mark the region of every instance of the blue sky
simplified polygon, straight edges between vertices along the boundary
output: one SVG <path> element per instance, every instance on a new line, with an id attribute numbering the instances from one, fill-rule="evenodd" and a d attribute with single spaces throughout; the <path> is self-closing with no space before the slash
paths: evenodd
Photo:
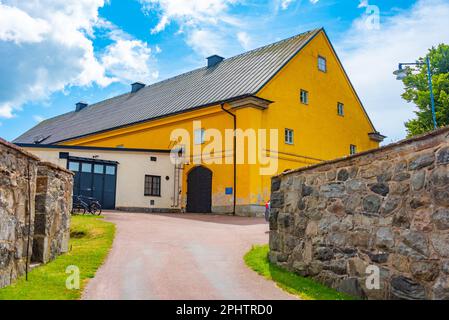
<path id="1" fill-rule="evenodd" d="M 400 97 L 402 86 L 391 74 L 398 62 L 413 61 L 426 53 L 428 47 L 444 42 L 449 44 L 449 1 L 445 0 L 368 0 L 263 0 L 108 0 L 38 0 L 34 1 L 0 0 L 0 136 L 8 140 L 13 139 L 42 120 L 73 110 L 77 101 L 92 103 L 126 92 L 133 81 L 142 81 L 149 84 L 204 65 L 207 55 L 217 54 L 227 57 L 318 27 L 325 27 L 367 110 L 378 130 L 389 136 L 388 143 L 405 137 L 403 122 L 413 117 L 413 106 L 404 103 Z"/>

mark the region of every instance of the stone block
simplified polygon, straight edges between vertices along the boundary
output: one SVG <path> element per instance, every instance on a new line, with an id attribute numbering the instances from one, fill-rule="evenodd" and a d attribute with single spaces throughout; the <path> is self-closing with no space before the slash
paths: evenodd
<path id="1" fill-rule="evenodd" d="M 411 279 L 401 276 L 393 276 L 391 282 L 391 298 L 399 300 L 422 300 L 426 299 L 426 292 L 424 286 L 416 282 Z"/>
<path id="2" fill-rule="evenodd" d="M 438 208 L 432 216 L 432 221 L 435 225 L 438 230 L 448 230 L 449 228 L 449 208 Z"/>
<path id="3" fill-rule="evenodd" d="M 434 249 L 441 257 L 445 258 L 449 258 L 449 235 L 447 234 L 433 234 L 431 237 L 431 241 Z"/>
<path id="4" fill-rule="evenodd" d="M 435 154 L 432 152 L 428 152 L 430 153 L 427 153 L 416 156 L 410 160 L 409 165 L 409 169 L 412 170 L 418 170 L 429 166 L 433 164 L 435 160 Z"/>
<path id="5" fill-rule="evenodd" d="M 416 261 L 411 264 L 410 269 L 412 274 L 415 279 L 420 280 L 427 281 L 431 281 L 435 280 L 439 273 L 439 265 L 437 261 Z"/>
<path id="6" fill-rule="evenodd" d="M 348 278 L 341 281 L 337 289 L 339 291 L 355 297 L 358 297 L 364 299 L 366 298 L 366 295 L 360 283 L 358 278 L 350 277 L 352 278 Z"/>
<path id="7" fill-rule="evenodd" d="M 437 164 L 448 164 L 449 162 L 449 147 L 445 147 L 438 151 L 437 156 Z"/>

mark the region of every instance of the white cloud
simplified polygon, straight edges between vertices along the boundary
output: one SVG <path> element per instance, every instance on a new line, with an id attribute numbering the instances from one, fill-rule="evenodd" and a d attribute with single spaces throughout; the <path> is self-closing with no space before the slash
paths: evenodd
<path id="1" fill-rule="evenodd" d="M 238 0 L 210 0 L 206 1 L 202 0 L 191 0 L 187 1 L 183 0 L 141 0 L 146 10 L 154 10 L 158 11 L 160 15 L 160 19 L 157 25 L 153 28 L 152 32 L 156 33 L 164 30 L 170 22 L 175 21 L 185 26 L 195 26 L 199 24 L 216 24 L 221 21 L 229 22 L 229 16 L 226 15 L 229 6 L 238 2 Z"/>
<path id="2" fill-rule="evenodd" d="M 45 120 L 46 118 L 40 115 L 34 115 L 33 118 L 35 121 L 39 123 Z"/>
<path id="3" fill-rule="evenodd" d="M 295 2 L 295 0 L 281 0 L 280 2 L 280 6 L 282 10 L 284 10 L 288 9 L 288 8 L 292 2 Z"/>
<path id="4" fill-rule="evenodd" d="M 17 43 L 26 42 L 38 42 L 42 41 L 44 35 L 49 32 L 49 24 L 44 20 L 39 18 L 35 19 L 27 14 L 27 13 L 14 7 L 3 5 L 0 1 L 0 40 L 7 41 L 13 41 Z"/>
<path id="5" fill-rule="evenodd" d="M 238 32 L 237 35 L 238 40 L 242 47 L 246 50 L 247 50 L 251 49 L 252 45 L 251 44 L 251 39 L 249 35 L 245 32 Z"/>
<path id="6" fill-rule="evenodd" d="M 444 42 L 449 44 L 449 18 L 449 2 L 442 0 L 420 0 L 408 11 L 403 11 L 394 16 L 382 18 L 379 30 L 367 28 L 366 23 L 360 19 L 355 21 L 352 28 L 337 46 L 345 66 L 353 83 L 378 130 L 389 136 L 388 142 L 406 137 L 404 122 L 414 117 L 414 107 L 402 100 L 403 84 L 392 75 L 399 62 L 414 62 L 418 57 L 426 55 L 429 48 Z M 367 18 L 364 14 L 363 19 Z"/>
<path id="7" fill-rule="evenodd" d="M 224 46 L 228 47 L 230 38 L 234 41 L 239 41 L 237 34 L 244 24 L 234 15 L 230 14 L 230 11 L 233 6 L 241 3 L 246 0 L 192 0 L 188 1 L 182 0 L 140 0 L 146 13 L 151 14 L 158 14 L 159 20 L 155 27 L 150 32 L 157 33 L 164 31 L 169 24 L 174 23 L 179 27 L 179 33 L 184 34 L 187 44 L 200 55 L 205 56 L 212 54 L 223 54 Z"/>
<path id="8" fill-rule="evenodd" d="M 157 71 L 151 69 L 149 61 L 152 61 L 152 51 L 145 42 L 138 40 L 127 40 L 119 39 L 107 48 L 101 59 L 102 66 L 117 80 L 125 80 L 129 82 L 137 81 L 152 82 L 157 79 L 158 75 Z"/>
<path id="9" fill-rule="evenodd" d="M 195 29 L 190 31 L 187 37 L 187 43 L 192 49 L 206 57 L 216 54 L 222 54 L 223 47 L 226 46 L 226 41 L 222 37 L 222 36 L 208 29 Z"/>
<path id="10" fill-rule="evenodd" d="M 14 110 L 19 110 L 23 104 L 30 101 L 45 100 L 53 93 L 75 86 L 88 86 L 95 84 L 104 87 L 115 81 L 131 81 L 133 71 L 140 79 L 152 79 L 156 73 L 152 65 L 154 61 L 147 43 L 135 40 L 115 26 L 100 18 L 97 11 L 109 0 L 36 0 L 32 1 L 14 0 L 1 0 L 0 6 L 0 74 L 9 75 L 0 81 L 0 117 L 9 118 L 14 117 Z M 106 31 L 106 35 L 113 43 L 101 53 L 95 51 L 93 43 L 94 33 L 99 29 Z"/>

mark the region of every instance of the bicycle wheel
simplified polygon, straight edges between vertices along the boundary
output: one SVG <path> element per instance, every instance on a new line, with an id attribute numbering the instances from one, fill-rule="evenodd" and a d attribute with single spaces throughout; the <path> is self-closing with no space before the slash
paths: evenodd
<path id="1" fill-rule="evenodd" d="M 72 214 L 75 215 L 82 215 L 80 214 L 84 215 L 86 213 L 86 209 L 83 206 L 79 205 L 74 205 L 72 209 Z"/>
<path id="2" fill-rule="evenodd" d="M 101 215 L 102 211 L 101 205 L 98 203 L 92 203 L 90 207 L 90 213 L 93 215 L 99 215 L 97 216 Z"/>

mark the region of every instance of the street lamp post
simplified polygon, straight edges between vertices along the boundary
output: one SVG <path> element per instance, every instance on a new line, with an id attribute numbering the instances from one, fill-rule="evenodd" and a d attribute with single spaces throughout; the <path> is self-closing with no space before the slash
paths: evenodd
<path id="1" fill-rule="evenodd" d="M 427 67 L 427 72 L 430 94 L 431 106 L 433 125 L 434 125 L 434 129 L 437 129 L 437 124 L 435 108 L 435 102 L 433 90 L 431 65 L 429 56 L 426 59 L 426 63 L 416 62 L 418 63 L 400 63 L 399 65 L 399 69 L 394 72 L 393 74 L 397 76 L 397 80 L 403 80 L 407 75 L 407 69 L 403 67 L 406 66 L 421 66 L 426 65 Z"/>

